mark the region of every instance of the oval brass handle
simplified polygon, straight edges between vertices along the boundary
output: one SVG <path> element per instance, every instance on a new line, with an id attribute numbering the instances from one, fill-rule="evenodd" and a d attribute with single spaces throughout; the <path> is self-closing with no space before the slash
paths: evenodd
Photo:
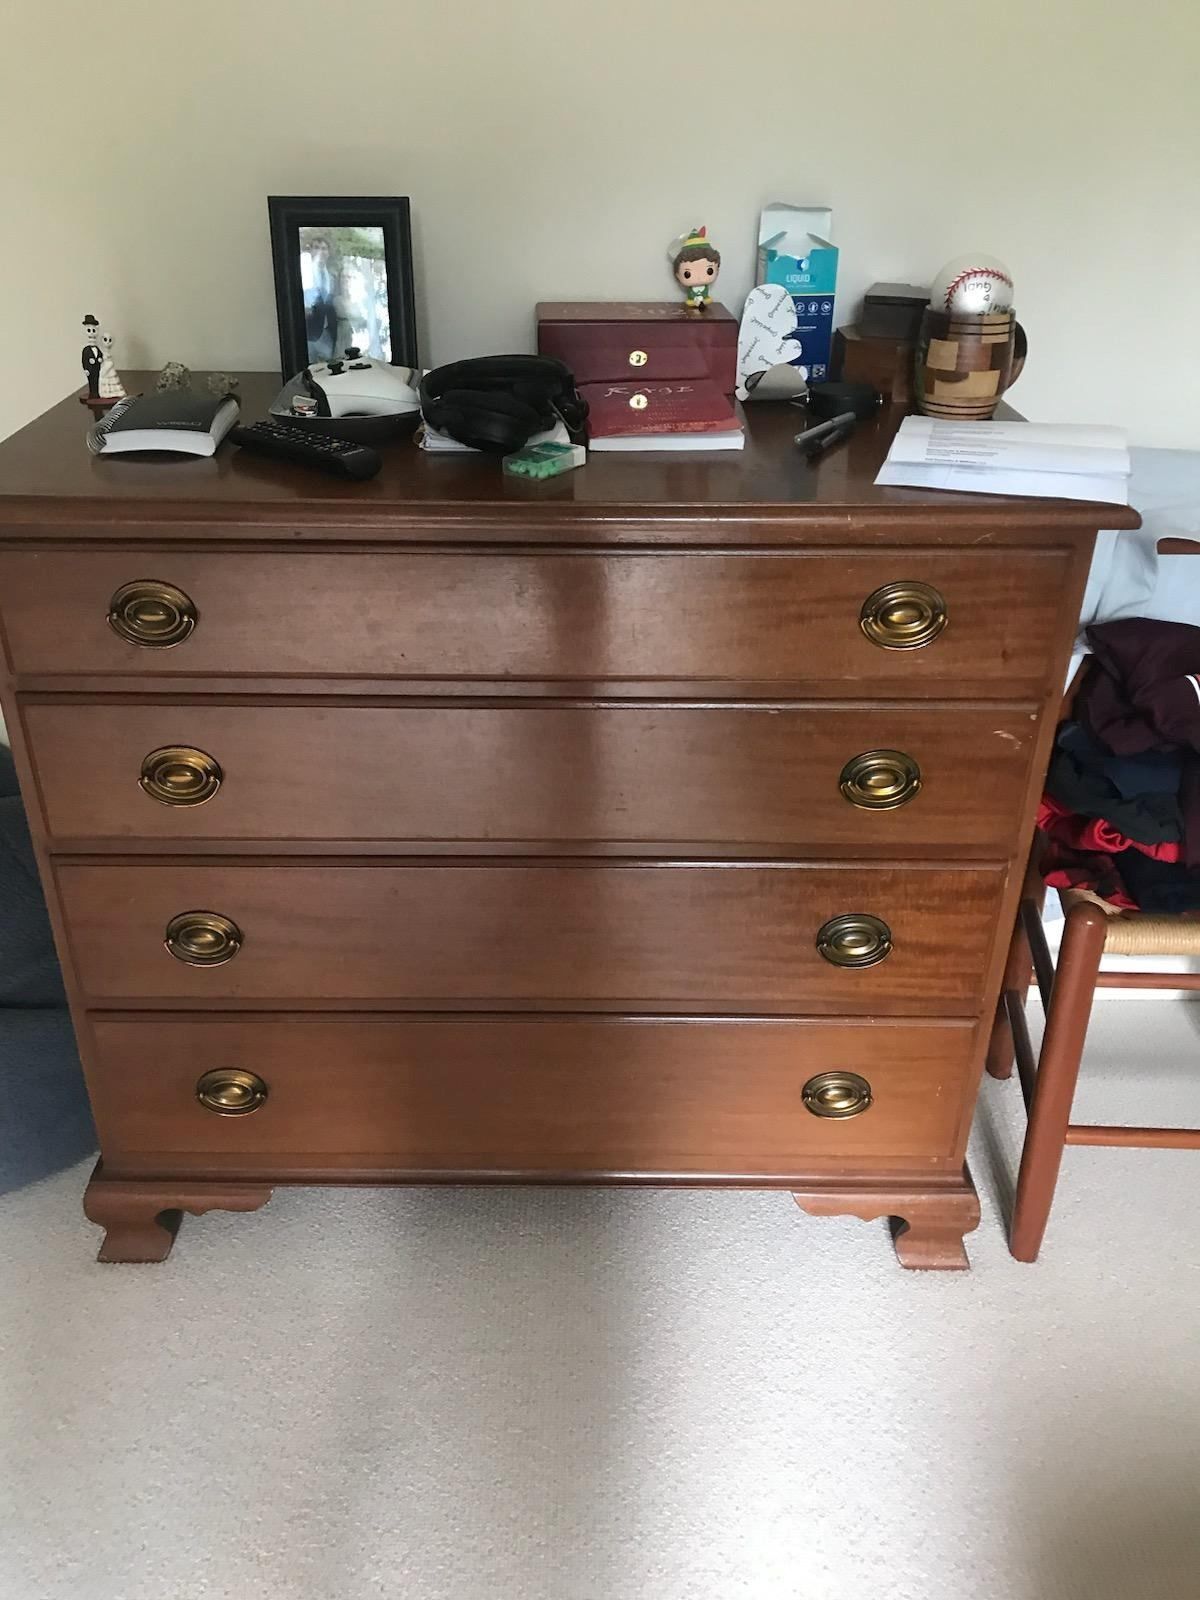
<path id="1" fill-rule="evenodd" d="M 862 753 L 852 758 L 842 770 L 839 781 L 840 791 L 844 798 L 854 806 L 865 809 L 893 809 L 905 805 L 919 793 L 922 783 L 919 765 L 912 757 L 901 751 L 882 749 Z"/>
<path id="2" fill-rule="evenodd" d="M 844 1119 L 860 1115 L 871 1107 L 873 1096 L 869 1081 L 857 1074 L 846 1071 L 830 1071 L 813 1077 L 804 1084 L 802 1092 L 804 1106 L 813 1115 L 829 1119 Z"/>
<path id="3" fill-rule="evenodd" d="M 205 803 L 217 793 L 223 780 L 223 772 L 218 762 L 204 751 L 191 747 L 164 747 L 148 753 L 142 764 L 138 783 L 146 795 L 163 804 L 173 806 L 195 806 Z"/>
<path id="4" fill-rule="evenodd" d="M 641 367 L 646 365 L 648 360 L 648 356 L 646 352 L 640 349 L 636 349 L 630 352 L 628 359 L 628 364 L 632 367 Z"/>
<path id="5" fill-rule="evenodd" d="M 243 935 L 236 923 L 221 914 L 205 911 L 189 911 L 172 918 L 165 931 L 165 945 L 172 956 L 184 963 L 195 966 L 216 966 L 232 960 L 242 947 Z"/>
<path id="6" fill-rule="evenodd" d="M 892 951 L 892 938 L 890 928 L 883 920 L 870 914 L 852 913 L 837 916 L 824 923 L 817 934 L 816 947 L 821 956 L 833 965 L 841 967 L 866 967 L 882 962 Z"/>
<path id="7" fill-rule="evenodd" d="M 192 599 L 175 585 L 157 580 L 137 580 L 121 586 L 111 598 L 108 615 L 108 623 L 118 635 L 128 642 L 143 647 L 168 648 L 183 642 L 192 632 L 198 623 L 198 612 Z"/>
<path id="8" fill-rule="evenodd" d="M 948 624 L 948 614 L 945 599 L 934 587 L 922 582 L 898 582 L 882 586 L 869 595 L 862 607 L 860 621 L 862 631 L 871 642 L 885 649 L 913 649 L 927 645 L 939 636 Z"/>
<path id="9" fill-rule="evenodd" d="M 218 1115 L 231 1116 L 246 1115 L 259 1109 L 268 1097 L 268 1087 L 264 1080 L 252 1072 L 230 1068 L 217 1068 L 205 1072 L 199 1079 L 196 1086 L 196 1097 L 205 1109 Z"/>

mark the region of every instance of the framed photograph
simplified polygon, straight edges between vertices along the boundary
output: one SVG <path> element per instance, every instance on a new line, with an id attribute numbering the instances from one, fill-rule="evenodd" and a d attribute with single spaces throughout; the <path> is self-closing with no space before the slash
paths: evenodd
<path id="1" fill-rule="evenodd" d="M 412 267 L 409 201 L 406 197 L 306 197 L 272 196 L 268 200 L 282 371 L 285 381 L 310 364 L 339 356 L 350 346 L 380 361 L 403 366 L 418 366 Z"/>

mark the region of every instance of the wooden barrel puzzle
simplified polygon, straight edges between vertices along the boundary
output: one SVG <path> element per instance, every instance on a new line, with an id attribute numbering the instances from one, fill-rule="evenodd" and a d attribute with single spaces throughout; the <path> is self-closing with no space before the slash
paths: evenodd
<path id="1" fill-rule="evenodd" d="M 981 420 L 991 418 L 1007 387 L 1016 379 L 1024 363 L 1025 336 L 1011 311 L 982 315 L 941 311 L 929 306 L 923 314 L 915 355 L 915 392 L 917 407 L 924 414 L 938 417 Z"/>

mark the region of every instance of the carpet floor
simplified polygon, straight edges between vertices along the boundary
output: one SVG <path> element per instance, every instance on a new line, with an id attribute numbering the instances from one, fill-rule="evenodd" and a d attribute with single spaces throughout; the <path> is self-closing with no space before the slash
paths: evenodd
<path id="1" fill-rule="evenodd" d="M 1025 1268 L 1007 1256 L 1003 1230 L 1020 1146 L 1016 1086 L 986 1083 L 971 1159 L 985 1205 L 968 1275 L 906 1274 L 895 1266 L 884 1224 L 808 1219 L 785 1194 L 550 1190 L 280 1191 L 259 1214 L 186 1219 L 173 1258 L 161 1267 L 96 1267 L 97 1236 L 78 1211 L 87 1162 L 17 1189 L 0 1200 L 0 1597 L 12 1600 L 742 1600 L 1193 1600 L 1200 1592 L 1200 1270 L 1191 1213 L 1200 1155 L 1070 1150 L 1042 1261 Z M 1081 1119 L 1200 1122 L 1200 1004 L 1100 1004 L 1078 1110 Z"/>

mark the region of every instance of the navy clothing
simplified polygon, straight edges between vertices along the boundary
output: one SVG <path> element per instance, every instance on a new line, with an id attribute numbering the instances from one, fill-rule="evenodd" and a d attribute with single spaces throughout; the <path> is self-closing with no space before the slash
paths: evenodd
<path id="1" fill-rule="evenodd" d="M 1158 861 L 1135 850 L 1128 850 L 1114 858 L 1116 867 L 1130 897 L 1143 912 L 1160 914 L 1200 911 L 1200 871 Z"/>
<path id="2" fill-rule="evenodd" d="M 1161 789 L 1131 796 L 1121 793 L 1109 771 L 1112 755 L 1079 723 L 1064 723 L 1059 731 L 1047 778 L 1046 792 L 1078 816 L 1104 819 L 1127 838 L 1143 844 L 1177 843 L 1183 835 L 1183 821 L 1178 798 L 1182 767 L 1177 757 L 1167 759 L 1173 763 L 1174 791 Z M 1128 780 L 1129 772 L 1122 770 L 1122 777 Z M 1129 763 L 1118 763 L 1124 770 Z"/>
<path id="3" fill-rule="evenodd" d="M 1182 777 L 1182 762 L 1178 753 L 1149 751 L 1136 757 L 1107 756 L 1103 764 L 1104 775 L 1123 798 L 1130 799 L 1153 794 L 1178 794 Z"/>

